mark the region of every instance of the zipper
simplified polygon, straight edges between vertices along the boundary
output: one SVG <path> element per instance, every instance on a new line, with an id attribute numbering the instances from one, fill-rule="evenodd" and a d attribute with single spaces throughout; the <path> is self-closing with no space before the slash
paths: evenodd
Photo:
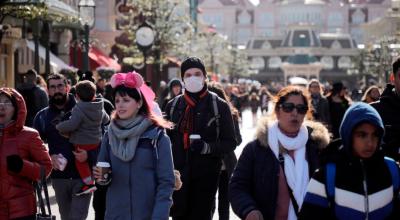
<path id="1" fill-rule="evenodd" d="M 367 187 L 367 175 L 364 164 L 362 160 L 360 160 L 361 166 L 362 166 L 363 180 L 364 197 L 365 214 L 365 220 L 368 220 L 369 218 L 369 203 Z"/>
<path id="2" fill-rule="evenodd" d="M 129 192 L 130 190 L 129 195 L 130 199 L 129 197 L 130 204 L 129 209 L 130 207 L 130 215 L 132 219 L 133 216 L 133 212 L 132 208 L 133 200 L 132 202 L 133 198 L 132 192 L 131 188 L 132 190 L 131 174 L 132 174 L 131 171 L 131 165 L 132 164 L 128 163 L 129 169 Z"/>

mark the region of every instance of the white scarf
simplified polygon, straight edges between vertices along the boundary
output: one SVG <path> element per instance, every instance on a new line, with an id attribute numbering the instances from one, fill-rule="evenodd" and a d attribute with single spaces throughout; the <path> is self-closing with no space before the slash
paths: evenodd
<path id="1" fill-rule="evenodd" d="M 302 125 L 297 136 L 293 138 L 289 137 L 282 133 L 278 126 L 278 122 L 274 122 L 268 129 L 268 142 L 269 146 L 279 161 L 279 149 L 280 143 L 286 150 L 294 150 L 294 162 L 291 156 L 286 153 L 283 154 L 284 160 L 284 170 L 287 182 L 289 186 L 293 191 L 293 195 L 300 209 L 302 205 L 304 197 L 307 191 L 307 187 L 309 180 L 308 162 L 305 157 L 306 149 L 306 144 L 308 140 L 308 131 L 306 126 Z M 297 218 L 291 201 L 289 207 L 288 220 L 296 220 Z"/>

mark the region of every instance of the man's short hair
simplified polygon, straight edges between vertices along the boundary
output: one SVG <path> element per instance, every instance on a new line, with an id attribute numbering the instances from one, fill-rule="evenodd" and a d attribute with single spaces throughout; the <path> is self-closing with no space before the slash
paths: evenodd
<path id="1" fill-rule="evenodd" d="M 25 75 L 27 82 L 32 83 L 36 83 L 37 75 L 38 75 L 36 71 L 37 70 L 32 69 L 29 69 L 26 73 Z"/>
<path id="2" fill-rule="evenodd" d="M 395 74 L 397 74 L 400 68 L 400 57 L 397 57 L 395 61 L 394 61 L 392 65 L 394 75 Z"/>
<path id="3" fill-rule="evenodd" d="M 94 83 L 88 80 L 85 80 L 78 82 L 75 87 L 76 91 L 76 95 L 83 101 L 85 102 L 89 102 L 92 101 L 95 96 L 96 92 L 96 87 Z"/>
<path id="4" fill-rule="evenodd" d="M 50 85 L 49 84 L 50 80 L 61 80 L 59 79 L 63 80 L 63 81 L 66 87 L 68 84 L 66 77 L 64 75 L 56 73 L 52 73 L 54 74 L 50 74 L 47 79 L 46 82 L 48 88 L 48 90 Z"/>

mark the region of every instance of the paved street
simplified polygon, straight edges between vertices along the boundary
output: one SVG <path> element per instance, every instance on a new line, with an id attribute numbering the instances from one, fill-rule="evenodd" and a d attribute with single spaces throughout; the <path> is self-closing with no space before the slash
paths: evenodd
<path id="1" fill-rule="evenodd" d="M 254 135 L 255 129 L 252 123 L 252 116 L 251 111 L 247 110 L 243 112 L 242 119 L 241 131 L 242 137 L 243 140 L 241 145 L 235 150 L 235 154 L 239 157 L 245 145 L 246 144 L 253 139 Z M 49 188 L 50 198 L 52 213 L 56 215 L 57 219 L 61 219 L 58 212 L 58 207 L 55 200 L 54 192 L 51 186 Z M 90 220 L 94 219 L 94 211 L 91 204 L 90 206 L 88 220 Z M 234 220 L 239 220 L 239 219 L 231 210 L 231 219 Z M 216 213 L 214 216 L 214 220 L 218 220 L 218 216 Z"/>

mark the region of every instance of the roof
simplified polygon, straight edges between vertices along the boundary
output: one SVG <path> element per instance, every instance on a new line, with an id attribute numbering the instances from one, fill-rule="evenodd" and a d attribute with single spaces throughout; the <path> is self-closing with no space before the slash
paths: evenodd
<path id="1" fill-rule="evenodd" d="M 252 49 L 269 49 L 266 47 L 267 45 L 272 49 L 277 48 L 281 46 L 282 40 L 283 39 L 277 38 L 256 38 L 254 39 L 249 41 L 247 45 L 247 48 Z"/>
<path id="2" fill-rule="evenodd" d="M 318 47 L 321 45 L 319 40 L 315 33 L 312 29 L 306 27 L 302 29 L 298 28 L 289 30 L 285 37 L 284 41 L 282 45 L 284 47 Z"/>
<path id="3" fill-rule="evenodd" d="M 319 36 L 322 46 L 322 47 L 331 48 L 332 46 L 335 47 L 339 46 L 344 49 L 355 48 L 356 46 L 354 39 L 352 38 L 350 34 L 342 33 L 321 33 Z"/>

